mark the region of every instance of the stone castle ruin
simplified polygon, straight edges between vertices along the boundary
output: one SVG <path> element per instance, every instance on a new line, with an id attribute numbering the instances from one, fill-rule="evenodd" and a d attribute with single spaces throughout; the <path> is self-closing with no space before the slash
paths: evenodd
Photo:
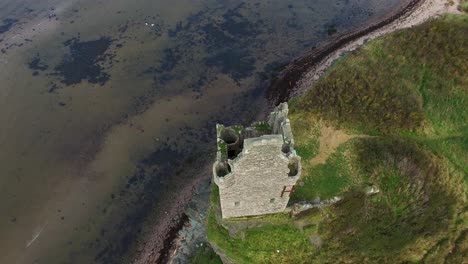
<path id="1" fill-rule="evenodd" d="M 295 185 L 301 174 L 300 158 L 294 150 L 294 141 L 288 117 L 288 103 L 282 103 L 270 115 L 268 122 L 258 122 L 249 127 L 235 126 L 227 127 L 217 124 L 217 139 L 218 149 L 215 163 L 213 165 L 213 172 L 214 182 L 218 185 L 219 189 L 222 217 L 227 218 L 250 216 L 283 212 L 286 208 L 290 195 L 294 190 Z"/>

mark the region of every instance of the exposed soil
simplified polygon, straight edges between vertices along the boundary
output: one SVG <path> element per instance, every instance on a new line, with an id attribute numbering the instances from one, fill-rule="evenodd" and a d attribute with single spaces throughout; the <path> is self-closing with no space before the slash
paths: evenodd
<path id="1" fill-rule="evenodd" d="M 344 143 L 357 136 L 358 135 L 351 135 L 347 134 L 342 130 L 338 130 L 332 127 L 324 126 L 321 129 L 321 135 L 319 139 L 320 145 L 319 149 L 319 153 L 314 158 L 309 161 L 310 165 L 314 166 L 320 164 L 324 164 L 330 155 L 334 153 L 339 146 Z"/>

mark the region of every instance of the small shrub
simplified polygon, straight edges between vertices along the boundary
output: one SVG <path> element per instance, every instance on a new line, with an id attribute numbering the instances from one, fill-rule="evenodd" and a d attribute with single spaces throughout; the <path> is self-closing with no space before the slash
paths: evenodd
<path id="1" fill-rule="evenodd" d="M 198 249 L 193 257 L 189 262 L 191 264 L 221 264 L 223 263 L 220 257 L 214 252 L 212 248 L 205 244 L 199 248 Z"/>

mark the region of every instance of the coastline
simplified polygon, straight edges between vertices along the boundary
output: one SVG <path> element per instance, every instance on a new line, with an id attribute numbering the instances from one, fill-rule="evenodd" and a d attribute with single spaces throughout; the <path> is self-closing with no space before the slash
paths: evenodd
<path id="1" fill-rule="evenodd" d="M 186 212 L 187 206 L 193 198 L 194 194 L 203 183 L 207 181 L 207 176 L 211 171 L 211 167 L 207 160 L 201 159 L 197 175 L 198 175 L 178 192 L 180 194 L 174 199 L 166 199 L 162 204 L 166 209 L 157 211 L 150 219 L 156 220 L 152 223 L 147 225 L 146 233 L 136 245 L 135 252 L 126 260 L 134 264 L 155 263 L 167 263 L 174 255 L 174 248 L 180 238 L 179 231 L 183 229 L 190 221 Z M 190 173 L 185 170 L 184 174 Z"/>
<path id="2" fill-rule="evenodd" d="M 281 102 L 287 101 L 291 98 L 302 94 L 316 81 L 321 77 L 332 64 L 346 53 L 357 49 L 367 41 L 374 39 L 398 30 L 418 25 L 428 20 L 442 15 L 448 13 L 460 13 L 457 9 L 459 1 L 455 0 L 453 5 L 449 5 L 447 0 L 413 0 L 404 6 L 389 14 L 381 20 L 372 24 L 364 26 L 340 35 L 332 39 L 321 46 L 295 59 L 272 81 L 266 92 L 266 97 L 270 108 Z"/>
<path id="3" fill-rule="evenodd" d="M 280 102 L 286 101 L 291 97 L 303 94 L 313 83 L 319 79 L 332 64 L 347 52 L 357 49 L 367 41 L 401 29 L 420 24 L 434 17 L 451 12 L 457 13 L 458 0 L 451 6 L 445 6 L 446 0 L 412 0 L 407 4 L 390 13 L 381 20 L 342 34 L 333 38 L 320 47 L 316 48 L 294 60 L 271 82 L 265 93 L 267 101 L 265 112 L 267 112 Z M 165 216 L 154 224 L 154 228 L 149 236 L 151 241 L 144 241 L 143 246 L 139 248 L 132 263 L 175 263 L 181 246 L 181 241 L 186 240 L 180 231 L 191 225 L 184 208 L 192 198 L 188 193 L 193 193 L 203 180 L 199 179 L 189 185 L 191 186 L 182 193 L 187 194 L 178 201 L 171 201 L 177 204 L 177 208 L 168 212 Z M 208 174 L 210 168 L 205 168 Z M 193 242 L 200 242 L 198 238 Z"/>
<path id="4" fill-rule="evenodd" d="M 368 43 L 356 51 L 343 57 L 301 98 L 292 98 L 290 120 L 293 127 L 295 146 L 303 159 L 303 171 L 306 177 L 300 182 L 289 204 L 301 209 L 310 209 L 299 214 L 286 214 L 222 221 L 219 210 L 219 193 L 215 184 L 207 223 L 209 242 L 222 259 L 225 255 L 235 262 L 261 263 L 266 262 L 298 263 L 307 262 L 326 263 L 330 261 L 349 263 L 404 263 L 408 262 L 435 263 L 462 263 L 466 256 L 463 250 L 466 228 L 458 224 L 466 219 L 463 211 L 466 200 L 464 151 L 467 140 L 462 134 L 468 112 L 461 102 L 466 101 L 466 75 L 459 69 L 466 69 L 468 55 L 464 45 L 468 28 L 467 14 L 447 14 L 412 28 L 404 29 Z M 341 196 L 342 201 L 325 210 L 312 209 L 315 204 Z M 357 135 L 361 138 L 349 142 L 348 138 Z M 432 144 L 434 137 L 438 143 Z M 435 225 L 433 219 L 439 219 Z"/>

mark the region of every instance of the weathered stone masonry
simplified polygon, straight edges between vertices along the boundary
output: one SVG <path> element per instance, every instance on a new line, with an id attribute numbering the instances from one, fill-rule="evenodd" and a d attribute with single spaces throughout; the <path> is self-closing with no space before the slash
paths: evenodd
<path id="1" fill-rule="evenodd" d="M 217 125 L 218 148 L 216 160 L 213 166 L 213 173 L 214 181 L 219 187 L 222 218 L 228 218 L 276 213 L 284 211 L 288 203 L 290 194 L 301 174 L 300 158 L 294 150 L 294 141 L 288 117 L 288 106 L 286 102 L 278 106 L 270 115 L 268 122 L 253 123 L 251 127 L 245 128 L 241 126 L 224 127 L 223 125 Z"/>

